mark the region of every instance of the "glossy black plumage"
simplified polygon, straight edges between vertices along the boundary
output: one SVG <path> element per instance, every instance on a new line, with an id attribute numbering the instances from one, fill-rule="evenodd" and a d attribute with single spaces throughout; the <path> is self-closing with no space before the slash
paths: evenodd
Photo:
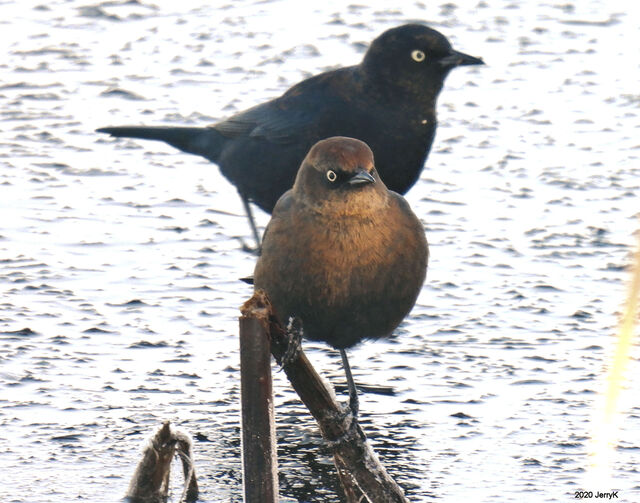
<path id="1" fill-rule="evenodd" d="M 441 33 L 419 24 L 407 24 L 388 30 L 373 41 L 360 64 L 324 73 L 300 82 L 279 97 L 239 113 L 210 127 L 149 127 L 143 126 L 107 127 L 97 130 L 118 137 L 128 137 L 163 141 L 185 152 L 200 155 L 219 165 L 224 176 L 235 185 L 244 202 L 251 201 L 270 214 L 279 197 L 292 185 L 301 161 L 312 145 L 321 139 L 333 136 L 346 136 L 361 139 L 373 150 L 380 175 L 389 189 L 404 194 L 418 179 L 432 144 L 436 128 L 435 102 L 449 71 L 456 66 L 483 64 L 481 60 L 453 50 L 448 40 Z"/>

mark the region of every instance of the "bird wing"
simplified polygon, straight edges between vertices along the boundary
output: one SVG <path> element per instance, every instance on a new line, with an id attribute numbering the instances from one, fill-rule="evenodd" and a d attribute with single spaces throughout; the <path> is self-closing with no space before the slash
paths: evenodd
<path id="1" fill-rule="evenodd" d="M 303 131 L 307 130 L 317 119 L 320 113 L 320 109 L 305 109 L 295 108 L 291 110 L 283 110 L 271 111 L 268 118 L 259 122 L 251 132 L 251 137 L 263 137 L 271 141 L 281 143 L 285 143 L 294 139 Z"/>
<path id="2" fill-rule="evenodd" d="M 272 226 L 277 225 L 278 219 L 285 218 L 290 214 L 290 207 L 295 203 L 293 194 L 292 193 L 292 189 L 288 189 L 277 201 L 272 212 L 272 217 L 265 229 L 262 236 L 262 243 L 264 243 L 267 235 Z"/>
<path id="3" fill-rule="evenodd" d="M 270 142 L 284 144 L 295 142 L 301 137 L 306 136 L 309 131 L 314 128 L 331 109 L 339 97 L 330 91 L 330 85 L 334 72 L 328 72 L 303 81 L 294 86 L 280 97 L 248 109 L 212 126 L 221 134 L 228 138 L 247 137 L 262 138 Z"/>
<path id="4" fill-rule="evenodd" d="M 228 138 L 234 138 L 247 136 L 256 138 L 260 137 L 275 143 L 289 143 L 295 141 L 298 135 L 314 122 L 314 118 L 319 110 L 302 109 L 294 107 L 280 108 L 273 101 L 256 106 L 229 118 L 213 126 L 219 133 Z"/>

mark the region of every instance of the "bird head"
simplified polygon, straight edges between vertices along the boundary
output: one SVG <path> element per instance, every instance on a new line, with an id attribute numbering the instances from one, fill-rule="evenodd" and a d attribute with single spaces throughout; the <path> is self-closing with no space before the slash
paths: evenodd
<path id="1" fill-rule="evenodd" d="M 484 64 L 483 60 L 454 50 L 446 37 L 437 31 L 420 24 L 406 24 L 386 31 L 374 40 L 366 53 L 361 66 L 368 77 L 372 77 L 373 81 L 395 88 L 400 87 L 405 91 L 414 92 L 419 96 L 431 91 L 434 98 L 441 89 L 445 78 L 453 68 L 460 66 Z"/>
<path id="2" fill-rule="evenodd" d="M 374 165 L 373 153 L 367 144 L 359 140 L 346 137 L 332 137 L 316 143 L 310 150 L 300 168 L 293 189 L 309 206 L 347 210 L 359 206 L 364 210 L 372 202 L 386 198 L 387 188 L 380 179 Z"/>

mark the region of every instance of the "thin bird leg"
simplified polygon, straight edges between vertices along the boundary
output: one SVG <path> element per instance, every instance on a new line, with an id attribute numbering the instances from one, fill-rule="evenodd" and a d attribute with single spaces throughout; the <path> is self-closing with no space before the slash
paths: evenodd
<path id="1" fill-rule="evenodd" d="M 344 349 L 339 349 L 344 369 L 346 376 L 349 394 L 349 406 L 355 419 L 358 417 L 359 409 L 359 401 L 356 387 L 351 371 L 346 352 Z"/>
<path id="2" fill-rule="evenodd" d="M 257 228 L 249 201 L 243 194 L 239 193 L 242 200 L 247 217 L 249 221 L 256 244 L 256 251 L 258 255 L 260 255 L 261 247 L 261 239 Z"/>

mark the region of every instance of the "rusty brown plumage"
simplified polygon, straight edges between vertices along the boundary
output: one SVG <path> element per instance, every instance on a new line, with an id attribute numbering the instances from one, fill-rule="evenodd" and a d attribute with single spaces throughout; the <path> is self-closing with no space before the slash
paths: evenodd
<path id="1" fill-rule="evenodd" d="M 364 340 L 389 336 L 413 307 L 425 278 L 428 260 L 428 246 L 422 225 L 402 196 L 387 189 L 375 170 L 372 152 L 365 143 L 351 138 L 334 137 L 319 142 L 312 147 L 301 166 L 292 189 L 285 193 L 277 203 L 263 240 L 263 248 L 254 273 L 255 287 L 266 291 L 281 322 L 286 325 L 290 317 L 300 318 L 305 338 L 325 342 L 341 351 Z"/>

